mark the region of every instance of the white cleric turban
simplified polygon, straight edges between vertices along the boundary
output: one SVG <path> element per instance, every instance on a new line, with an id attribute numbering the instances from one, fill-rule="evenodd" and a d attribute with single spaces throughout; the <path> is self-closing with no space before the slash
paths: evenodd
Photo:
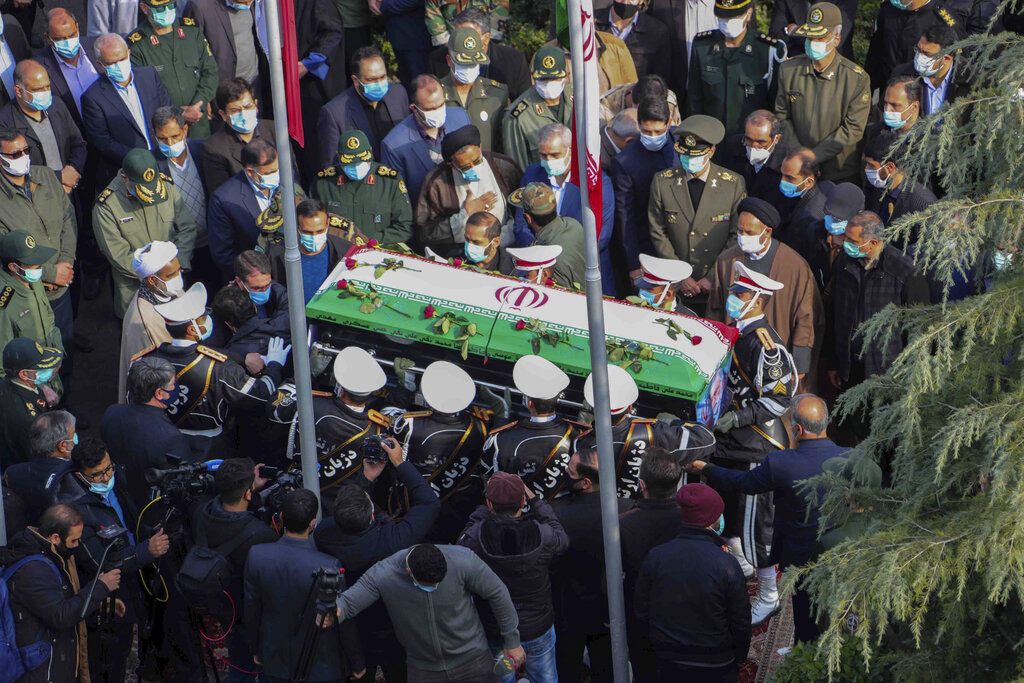
<path id="1" fill-rule="evenodd" d="M 133 255 L 132 266 L 136 274 L 140 279 L 144 279 L 158 272 L 177 256 L 178 252 L 177 246 L 170 242 L 160 241 L 155 241 L 136 250 Z"/>

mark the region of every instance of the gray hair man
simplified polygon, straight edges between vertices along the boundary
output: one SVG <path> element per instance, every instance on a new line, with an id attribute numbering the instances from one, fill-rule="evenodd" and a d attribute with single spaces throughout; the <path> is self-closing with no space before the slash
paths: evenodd
<path id="1" fill-rule="evenodd" d="M 44 510 L 55 503 L 62 475 L 71 469 L 71 453 L 78 441 L 75 417 L 66 411 L 57 410 L 39 414 L 33 421 L 29 429 L 29 452 L 31 460 L 13 465 L 4 472 L 4 484 L 24 502 L 26 518 L 31 521 L 37 520 Z"/>

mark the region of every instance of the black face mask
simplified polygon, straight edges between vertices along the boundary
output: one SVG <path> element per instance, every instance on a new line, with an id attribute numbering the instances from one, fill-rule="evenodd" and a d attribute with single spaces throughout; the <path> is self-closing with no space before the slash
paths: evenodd
<path id="1" fill-rule="evenodd" d="M 62 542 L 53 547 L 56 552 L 62 559 L 67 560 L 70 558 L 74 550 L 69 548 Z"/>
<path id="2" fill-rule="evenodd" d="M 637 12 L 640 6 L 636 5 L 628 5 L 622 2 L 615 1 L 613 4 L 614 11 L 617 16 L 622 19 L 631 19 Z"/>

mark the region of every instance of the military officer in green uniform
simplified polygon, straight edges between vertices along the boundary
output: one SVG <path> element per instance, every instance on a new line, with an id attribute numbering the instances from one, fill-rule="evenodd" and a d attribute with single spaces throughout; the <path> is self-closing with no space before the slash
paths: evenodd
<path id="1" fill-rule="evenodd" d="M 373 161 L 371 146 L 364 132 L 357 130 L 343 132 L 339 139 L 339 162 L 320 171 L 312 189 L 312 196 L 325 204 L 329 213 L 337 214 L 352 221 L 365 236 L 382 244 L 407 243 L 413 235 L 412 208 L 404 181 L 396 170 Z"/>
<path id="2" fill-rule="evenodd" d="M 745 183 L 741 177 L 710 161 L 718 144 L 722 141 L 726 130 L 720 121 L 705 115 L 695 115 L 687 118 L 673 132 L 681 165 L 659 172 L 652 181 L 648 212 L 651 241 L 658 257 L 684 261 L 693 267 L 693 273 L 679 284 L 678 292 L 688 306 L 702 314 L 712 284 L 707 276 L 721 251 L 736 242 L 738 204 L 745 196 Z"/>
<path id="3" fill-rule="evenodd" d="M 480 65 L 489 63 L 490 59 L 483 49 L 481 36 L 473 27 L 465 26 L 454 30 L 448 43 L 448 64 L 451 70 L 449 74 L 440 79 L 445 96 L 447 106 L 462 107 L 468 114 L 471 121 L 480 132 L 482 151 L 501 151 L 501 129 L 508 103 L 508 86 L 492 79 L 480 77 Z"/>
<path id="4" fill-rule="evenodd" d="M 573 96 L 567 77 L 565 54 L 561 48 L 554 46 L 544 46 L 538 50 L 533 60 L 532 71 L 534 87 L 525 91 L 513 102 L 504 118 L 502 139 L 505 154 L 513 159 L 519 167 L 524 169 L 531 164 L 540 161 L 538 134 L 545 125 L 556 123 L 571 126 Z"/>
<path id="5" fill-rule="evenodd" d="M 786 58 L 786 44 L 759 32 L 750 26 L 754 12 L 753 0 L 715 0 L 714 13 L 719 22 L 719 29 L 697 34 L 694 38 L 690 63 L 688 101 L 690 114 L 706 114 L 724 123 L 727 135 L 741 133 L 746 117 L 755 110 L 770 108 L 774 100 L 777 64 Z"/>
<path id="6" fill-rule="evenodd" d="M 573 217 L 557 215 L 557 201 L 551 187 L 542 182 L 533 182 L 512 192 L 508 198 L 509 206 L 522 209 L 528 226 L 535 236 L 534 246 L 558 245 L 562 251 L 550 258 L 558 260 L 552 266 L 552 274 L 555 284 L 568 289 L 579 290 L 585 281 L 585 253 L 583 228 Z M 524 249 L 519 249 L 520 256 Z M 520 270 L 537 270 L 532 268 Z"/>
<path id="7" fill-rule="evenodd" d="M 138 278 L 132 266 L 133 251 L 156 240 L 173 242 L 178 248 L 178 259 L 183 269 L 189 269 L 197 231 L 192 215 L 170 177 L 158 171 L 156 159 L 148 150 L 134 149 L 125 156 L 121 171 L 98 196 L 93 209 L 93 225 L 98 245 L 111 264 L 113 273 L 115 314 L 122 319 L 127 305 L 139 287 Z"/>
<path id="8" fill-rule="evenodd" d="M 793 35 L 806 37 L 805 54 L 795 56 L 779 67 L 778 91 L 774 107 L 775 113 L 796 145 L 811 148 L 820 165 L 821 180 L 859 183 L 862 168 L 860 145 L 864 135 L 871 104 L 870 79 L 864 69 L 837 52 L 842 30 L 842 14 L 837 6 L 827 1 L 810 6 L 806 23 L 794 30 Z"/>
<path id="9" fill-rule="evenodd" d="M 191 18 L 178 19 L 175 0 L 143 0 L 138 6 L 146 18 L 127 38 L 130 48 L 132 64 L 142 66 L 152 66 L 157 70 L 174 104 L 182 108 L 185 120 L 188 125 L 188 137 L 206 139 L 210 134 L 210 125 L 207 115 L 208 104 L 214 98 L 218 84 L 218 67 L 203 33 Z"/>
<path id="10" fill-rule="evenodd" d="M 0 261 L 2 268 L 0 275 L 0 348 L 5 347 L 13 338 L 26 337 L 45 347 L 55 348 L 63 352 L 62 340 L 51 307 L 41 280 L 44 264 L 56 253 L 55 249 L 39 245 L 31 234 L 23 230 L 13 230 L 5 235 L 0 243 Z M 61 386 L 58 377 L 53 376 L 49 384 L 60 394 Z"/>

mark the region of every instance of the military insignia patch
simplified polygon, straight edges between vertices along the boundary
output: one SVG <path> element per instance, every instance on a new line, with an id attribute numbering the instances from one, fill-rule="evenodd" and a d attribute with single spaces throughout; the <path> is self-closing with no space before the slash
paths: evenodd
<path id="1" fill-rule="evenodd" d="M 822 12 L 819 8 L 814 8 L 810 13 L 808 19 L 809 23 L 814 23 L 816 24 L 822 22 Z"/>
<path id="2" fill-rule="evenodd" d="M 144 171 L 143 176 L 143 180 L 146 182 L 152 182 L 156 177 L 154 169 L 149 168 Z"/>
<path id="3" fill-rule="evenodd" d="M 722 222 L 728 222 L 730 218 L 730 213 L 725 213 L 727 214 L 722 214 L 714 216 L 711 220 L 713 223 Z"/>
<path id="4" fill-rule="evenodd" d="M 542 60 L 542 64 L 543 68 L 548 69 L 552 69 L 555 65 L 555 59 L 551 56 L 547 56 Z"/>
<path id="5" fill-rule="evenodd" d="M 0 293 L 0 309 L 5 309 L 10 302 L 12 296 L 15 291 L 12 286 L 5 286 L 3 290 Z"/>
<path id="6" fill-rule="evenodd" d="M 220 362 L 226 361 L 228 357 L 224 354 L 203 345 L 198 345 L 196 348 L 197 353 L 201 354 L 214 360 Z"/>
<path id="7" fill-rule="evenodd" d="M 385 177 L 397 177 L 397 171 L 389 167 L 384 165 L 380 165 L 377 170 L 378 175 Z"/>
<path id="8" fill-rule="evenodd" d="M 956 23 L 952 17 L 946 9 L 940 9 L 938 13 L 941 18 L 951 27 L 955 27 Z"/>
<path id="9" fill-rule="evenodd" d="M 36 242 L 31 235 L 26 235 L 24 242 L 27 247 L 34 249 L 36 246 Z"/>
<path id="10" fill-rule="evenodd" d="M 159 40 L 157 36 L 155 34 L 151 34 L 153 35 L 150 35 L 150 40 L 151 44 L 155 46 L 159 44 Z"/>
<path id="11" fill-rule="evenodd" d="M 400 180 L 399 183 L 399 187 L 400 191 L 404 194 L 407 194 L 407 189 L 404 180 Z"/>
<path id="12" fill-rule="evenodd" d="M 366 413 L 370 421 L 380 426 L 387 427 L 390 425 L 390 418 L 375 410 L 371 409 Z"/>
<path id="13" fill-rule="evenodd" d="M 359 139 L 355 136 L 351 136 L 346 140 L 346 145 L 348 149 L 354 149 L 358 148 L 359 144 Z"/>
<path id="14" fill-rule="evenodd" d="M 696 141 L 695 137 L 691 135 L 687 135 L 684 141 L 685 145 L 689 147 L 693 147 L 696 146 Z"/>
<path id="15" fill-rule="evenodd" d="M 543 115 L 544 113 L 544 105 L 541 103 L 535 103 L 534 108 L 535 106 L 535 110 L 538 115 Z"/>
<path id="16" fill-rule="evenodd" d="M 97 201 L 100 203 L 104 203 L 106 200 L 113 192 L 110 188 L 106 189 L 98 196 Z"/>
<path id="17" fill-rule="evenodd" d="M 759 327 L 756 331 L 757 336 L 763 347 L 768 350 L 774 350 L 776 347 L 775 343 L 767 329 L 763 327 Z"/>
<path id="18" fill-rule="evenodd" d="M 195 26 L 195 20 L 192 18 L 186 17 L 181 20 L 184 25 L 191 26 Z"/>
<path id="19" fill-rule="evenodd" d="M 138 42 L 142 37 L 141 33 L 137 32 L 133 32 L 128 36 L 128 40 L 132 43 Z"/>
<path id="20" fill-rule="evenodd" d="M 474 36 L 467 36 L 464 42 L 464 48 L 468 50 L 476 50 L 476 42 Z"/>
<path id="21" fill-rule="evenodd" d="M 771 379 L 776 380 L 780 379 L 782 375 L 782 371 L 781 367 L 774 365 L 768 368 L 768 374 Z"/>

